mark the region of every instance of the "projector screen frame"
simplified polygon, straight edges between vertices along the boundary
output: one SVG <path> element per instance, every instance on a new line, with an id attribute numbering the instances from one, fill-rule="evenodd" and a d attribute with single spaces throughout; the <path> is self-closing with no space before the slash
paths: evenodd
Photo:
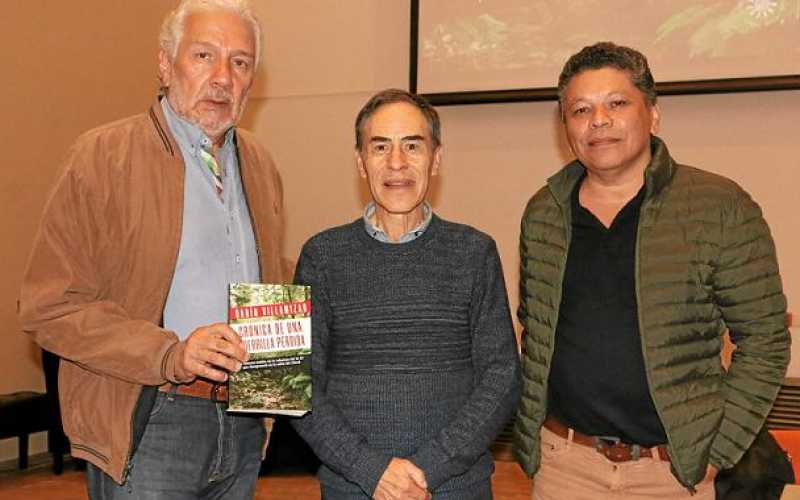
<path id="1" fill-rule="evenodd" d="M 729 78 L 656 82 L 658 95 L 704 94 L 787 90 L 800 89 L 800 74 L 789 74 L 787 75 L 770 75 L 742 78 Z M 540 87 L 538 88 L 528 88 L 429 93 L 422 92 L 423 96 L 433 104 L 438 106 L 522 102 L 557 100 L 557 89 L 553 87 Z M 418 93 L 418 61 L 420 0 L 410 0 L 409 92 Z"/>

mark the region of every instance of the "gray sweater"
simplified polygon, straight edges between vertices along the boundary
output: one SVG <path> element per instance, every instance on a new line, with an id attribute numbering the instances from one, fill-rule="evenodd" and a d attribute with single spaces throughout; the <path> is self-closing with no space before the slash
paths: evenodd
<path id="1" fill-rule="evenodd" d="M 293 423 L 321 460 L 320 480 L 335 489 L 371 495 L 392 457 L 407 458 L 424 471 L 430 491 L 460 490 L 490 477 L 494 466 L 488 448 L 518 404 L 520 381 L 518 355 L 501 267 L 494 240 L 471 227 L 445 221 L 435 216 L 425 233 L 415 240 L 399 245 L 379 242 L 368 235 L 361 220 L 317 234 L 303 246 L 294 281 L 312 286 L 312 330 L 313 412 Z"/>

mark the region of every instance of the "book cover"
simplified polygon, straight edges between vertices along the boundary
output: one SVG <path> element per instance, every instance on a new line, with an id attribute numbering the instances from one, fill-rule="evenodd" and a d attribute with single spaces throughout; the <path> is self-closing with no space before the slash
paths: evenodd
<path id="1" fill-rule="evenodd" d="M 229 381 L 229 412 L 252 412 L 299 416 L 304 414 L 311 409 L 311 291 L 309 286 L 280 284 L 233 283 L 229 288 L 229 325 L 242 337 L 250 357 L 239 372 L 231 374 Z"/>

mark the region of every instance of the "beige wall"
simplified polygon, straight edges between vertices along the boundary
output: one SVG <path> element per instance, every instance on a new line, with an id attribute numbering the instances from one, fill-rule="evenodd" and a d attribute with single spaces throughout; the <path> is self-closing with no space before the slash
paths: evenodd
<path id="1" fill-rule="evenodd" d="M 60 160 L 77 135 L 94 126 L 144 110 L 157 92 L 156 67 L 157 34 L 163 14 L 178 2 L 171 0 L 81 0 L 76 2 L 53 0 L 6 0 L 0 18 L 0 58 L 3 62 L 3 77 L 0 81 L 0 108 L 3 112 L 0 128 L 3 160 L 0 196 L 4 201 L 4 209 L 0 215 L 0 266 L 3 278 L 0 282 L 0 322 L 3 326 L 3 347 L 0 351 L 0 393 L 22 390 L 43 390 L 44 385 L 37 347 L 21 333 L 16 320 L 16 299 L 25 262 L 46 196 L 55 178 Z M 2 440 L 0 444 L 0 460 L 16 456 L 16 440 Z M 32 439 L 31 453 L 43 450 L 43 434 Z"/>
<path id="2" fill-rule="evenodd" d="M 157 87 L 155 76 L 156 35 L 160 19 L 176 0 L 83 0 L 76 2 L 7 0 L 0 22 L 0 43 L 5 69 L 0 96 L 5 115 L 1 126 L 5 167 L 0 190 L 7 207 L 0 216 L 0 262 L 5 278 L 0 285 L 0 319 L 5 326 L 4 348 L 0 352 L 0 393 L 44 387 L 36 349 L 19 330 L 15 316 L 15 302 L 22 270 L 47 192 L 54 181 L 59 159 L 75 136 L 93 126 L 140 111 L 149 104 Z M 318 230 L 357 218 L 365 198 L 352 161 L 352 122 L 360 106 L 376 89 L 407 86 L 408 1 L 404 0 L 258 0 L 266 28 L 265 58 L 267 75 L 256 87 L 245 121 L 271 149 L 283 174 L 289 225 L 285 249 L 293 259 L 304 241 Z M 442 216 L 474 225 L 494 236 L 500 248 L 513 307 L 516 301 L 518 219 L 529 196 L 570 156 L 562 144 L 552 102 L 440 108 L 444 124 L 445 162 L 433 194 L 434 207 Z M 761 204 L 774 232 L 790 307 L 800 313 L 800 224 L 796 215 L 800 166 L 794 116 L 800 107 L 800 91 L 786 92 L 670 97 L 661 98 L 664 137 L 678 160 L 728 175 L 743 184 Z M 0 441 L 0 460 L 16 455 L 12 440 Z M 793 375 L 800 376 L 800 366 L 792 365 Z M 42 450 L 40 439 L 32 451 Z"/>
<path id="3" fill-rule="evenodd" d="M 263 0 L 259 3 L 269 38 L 266 51 L 267 86 L 253 102 L 245 121 L 270 147 L 284 176 L 289 225 L 286 246 L 288 255 L 295 257 L 305 239 L 324 228 L 349 221 L 358 216 L 366 197 L 354 167 L 352 122 L 358 110 L 374 91 L 390 86 L 406 87 L 408 75 L 408 2 L 393 1 L 352 0 L 348 2 Z M 527 199 L 571 156 L 562 139 L 554 102 L 441 107 L 445 149 L 444 164 L 433 193 L 434 208 L 441 215 L 476 226 L 496 238 L 504 265 L 512 307 L 516 307 L 518 266 L 517 248 L 519 219 Z M 800 223 L 796 214 L 800 175 L 800 152 L 796 135 L 796 112 L 800 107 L 800 91 L 661 97 L 662 135 L 677 160 L 729 176 L 744 186 L 762 206 L 776 241 L 784 283 L 791 309 L 800 312 Z M 791 366 L 789 374 L 800 377 L 800 362 Z M 298 24 L 286 23 L 286 19 L 299 19 Z"/>

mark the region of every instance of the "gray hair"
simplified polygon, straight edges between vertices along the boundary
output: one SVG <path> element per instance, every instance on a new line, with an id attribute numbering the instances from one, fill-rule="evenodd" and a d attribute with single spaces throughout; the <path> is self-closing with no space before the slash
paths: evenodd
<path id="1" fill-rule="evenodd" d="M 362 133 L 367 120 L 382 106 L 395 103 L 402 102 L 410 104 L 418 109 L 423 115 L 427 122 L 434 147 L 435 148 L 441 145 L 441 127 L 439 115 L 435 109 L 426 99 L 419 95 L 411 93 L 401 89 L 386 89 L 374 95 L 362 108 L 356 117 L 355 126 L 355 132 L 356 148 L 360 150 L 363 144 Z"/>
<path id="2" fill-rule="evenodd" d="M 256 49 L 254 67 L 260 62 L 262 32 L 260 23 L 251 5 L 250 0 L 182 0 L 176 9 L 169 13 L 163 22 L 159 36 L 160 47 L 168 54 L 171 60 L 175 58 L 184 30 L 185 19 L 190 14 L 215 10 L 226 10 L 238 14 L 250 27 L 254 36 Z"/>
<path id="3" fill-rule="evenodd" d="M 632 82 L 645 96 L 647 103 L 651 106 L 656 104 L 657 94 L 654 79 L 651 73 L 646 57 L 640 52 L 634 49 L 609 42 L 600 42 L 593 45 L 584 47 L 581 51 L 571 56 L 565 64 L 558 80 L 558 93 L 559 107 L 563 121 L 564 92 L 571 79 L 583 71 L 593 69 L 600 69 L 606 67 L 611 67 L 627 72 Z"/>

